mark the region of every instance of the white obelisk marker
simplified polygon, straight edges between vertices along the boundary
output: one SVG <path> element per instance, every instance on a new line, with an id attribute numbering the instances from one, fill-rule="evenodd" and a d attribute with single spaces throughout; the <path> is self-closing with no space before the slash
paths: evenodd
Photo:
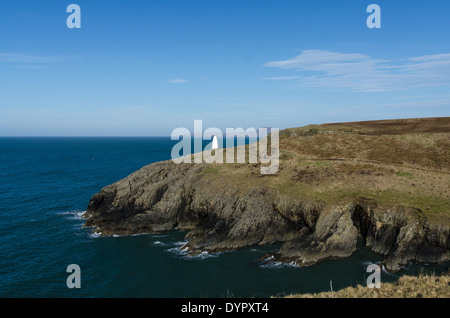
<path id="1" fill-rule="evenodd" d="M 212 150 L 217 149 L 218 149 L 218 143 L 217 136 L 214 136 L 212 143 Z"/>

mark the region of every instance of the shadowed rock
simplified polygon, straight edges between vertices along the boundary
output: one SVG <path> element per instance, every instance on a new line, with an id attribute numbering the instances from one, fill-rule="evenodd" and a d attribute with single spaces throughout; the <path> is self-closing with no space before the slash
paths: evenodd
<path id="1" fill-rule="evenodd" d="M 168 161 L 153 164 L 145 167 L 126 178 L 106 187 L 92 197 L 87 210 L 86 226 L 95 226 L 102 235 L 149 233 L 159 233 L 177 228 L 189 231 L 186 237 L 190 240 L 185 247 L 192 253 L 224 251 L 259 244 L 284 243 L 278 252 L 266 255 L 270 260 L 293 263 L 299 266 L 309 266 L 323 260 L 346 258 L 355 251 L 358 237 L 363 239 L 373 251 L 386 257 L 384 263 L 388 270 L 395 271 L 410 262 L 441 263 L 450 259 L 449 227 L 444 225 L 430 225 L 414 209 L 401 206 L 393 207 L 379 207 L 374 200 L 358 198 L 348 205 L 327 206 L 320 202 L 299 201 L 292 198 L 282 198 L 274 191 L 262 188 L 255 188 L 250 191 L 242 191 L 238 188 L 214 188 L 210 179 L 203 178 L 202 170 L 208 165 L 200 164 L 175 164 Z"/>

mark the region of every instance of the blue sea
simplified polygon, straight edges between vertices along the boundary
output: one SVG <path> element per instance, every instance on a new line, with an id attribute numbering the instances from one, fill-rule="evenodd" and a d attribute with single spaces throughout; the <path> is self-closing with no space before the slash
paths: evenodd
<path id="1" fill-rule="evenodd" d="M 216 254 L 203 254 L 193 257 L 188 256 L 179 249 L 185 242 L 185 232 L 175 230 L 161 235 L 145 235 L 122 237 L 98 237 L 92 234 L 91 229 L 85 228 L 82 216 L 91 197 L 105 186 L 123 178 L 147 164 L 170 159 L 171 149 L 175 142 L 168 138 L 16 138 L 0 138 L 0 297 L 236 297 L 267 297 L 295 293 L 329 291 L 331 283 L 334 290 L 357 284 L 365 285 L 368 274 L 365 270 L 368 264 L 379 262 L 381 257 L 362 247 L 348 259 L 323 262 L 312 267 L 302 268 L 279 264 L 268 265 L 258 261 L 266 252 L 278 249 L 281 245 L 257 246 Z M 417 274 L 422 271 L 440 272 L 444 267 L 410 265 L 395 275 L 382 272 L 382 281 L 395 281 L 402 274 Z M 65 283 L 69 274 L 66 270 L 69 264 L 78 264 L 81 270 L 81 288 L 69 289 Z"/>

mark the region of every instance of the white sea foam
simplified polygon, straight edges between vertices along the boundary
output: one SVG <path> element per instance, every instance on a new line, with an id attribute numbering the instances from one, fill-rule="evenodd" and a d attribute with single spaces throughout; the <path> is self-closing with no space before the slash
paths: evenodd
<path id="1" fill-rule="evenodd" d="M 204 251 L 200 253 L 195 255 L 189 255 L 189 254 L 184 257 L 187 259 L 200 259 L 213 258 L 217 257 L 222 253 L 209 253 L 205 251 Z"/>
<path id="2" fill-rule="evenodd" d="M 285 262 L 273 261 L 275 257 L 272 255 L 270 255 L 270 256 L 266 258 L 260 263 L 259 267 L 264 268 L 281 268 L 288 267 L 299 268 L 300 266 L 294 261 L 289 262 L 287 263 Z"/>
<path id="3" fill-rule="evenodd" d="M 169 245 L 160 241 L 156 241 L 152 243 L 154 244 L 153 245 L 161 246 L 165 246 Z"/>
<path id="4" fill-rule="evenodd" d="M 173 244 L 176 246 L 185 246 L 188 242 L 188 240 L 183 240 L 185 241 L 178 241 Z"/>
<path id="5" fill-rule="evenodd" d="M 166 234 L 152 234 L 152 237 L 155 238 L 159 238 L 168 237 L 168 235 Z"/>
<path id="6" fill-rule="evenodd" d="M 170 248 L 165 251 L 167 251 L 175 254 L 181 256 L 185 256 L 188 254 L 186 244 L 189 242 L 186 240 L 182 241 L 178 241 L 171 244 L 173 247 Z"/>
<path id="7" fill-rule="evenodd" d="M 187 260 L 200 260 L 213 257 L 218 257 L 218 256 L 223 253 L 210 253 L 206 251 L 193 255 L 188 252 L 188 247 L 185 245 L 189 242 L 187 240 L 185 241 L 179 241 L 172 244 L 176 247 L 174 247 L 167 249 L 168 252 L 175 254 L 180 257 Z"/>
<path id="8" fill-rule="evenodd" d="M 101 237 L 102 232 L 94 232 L 90 234 L 89 237 L 92 238 L 97 238 Z"/>
<path id="9" fill-rule="evenodd" d="M 177 247 L 173 247 L 166 250 L 166 251 L 177 255 L 179 256 L 183 256 L 187 255 L 187 253 L 182 251 L 181 248 Z"/>
<path id="10" fill-rule="evenodd" d="M 399 277 L 396 275 L 397 274 L 391 273 L 388 271 L 387 270 L 384 265 L 382 266 L 381 267 L 383 274 L 385 274 L 389 276 L 395 277 Z M 400 267 L 403 269 L 406 267 Z"/>
<path id="11" fill-rule="evenodd" d="M 300 268 L 294 261 L 287 263 L 275 261 L 275 262 L 262 263 L 258 266 L 261 268 L 283 268 L 287 267 L 296 268 Z"/>
<path id="12" fill-rule="evenodd" d="M 83 211 L 75 210 L 73 211 L 68 211 L 57 213 L 58 215 L 62 215 L 67 216 L 66 218 L 70 220 L 82 220 L 84 215 L 85 215 L 86 211 Z"/>
<path id="13" fill-rule="evenodd" d="M 136 236 L 140 236 L 149 235 L 149 233 L 146 233 L 145 232 L 141 233 L 132 234 L 129 236 L 135 237 Z"/>

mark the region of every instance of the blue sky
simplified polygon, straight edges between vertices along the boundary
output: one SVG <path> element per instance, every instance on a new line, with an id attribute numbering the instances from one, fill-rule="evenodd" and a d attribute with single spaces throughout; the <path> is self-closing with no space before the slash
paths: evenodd
<path id="1" fill-rule="evenodd" d="M 204 128 L 267 127 L 287 128 L 315 123 L 414 117 L 450 116 L 450 1 L 319 0 L 315 1 L 285 0 L 225 0 L 203 1 L 198 0 L 108 1 L 15 0 L 0 2 L 0 136 L 140 136 L 169 135 L 177 127 L 193 128 L 193 119 L 202 119 Z M 366 7 L 374 2 L 381 7 L 382 29 L 368 29 Z M 81 6 L 81 29 L 70 29 L 66 27 L 67 7 L 71 2 Z"/>

